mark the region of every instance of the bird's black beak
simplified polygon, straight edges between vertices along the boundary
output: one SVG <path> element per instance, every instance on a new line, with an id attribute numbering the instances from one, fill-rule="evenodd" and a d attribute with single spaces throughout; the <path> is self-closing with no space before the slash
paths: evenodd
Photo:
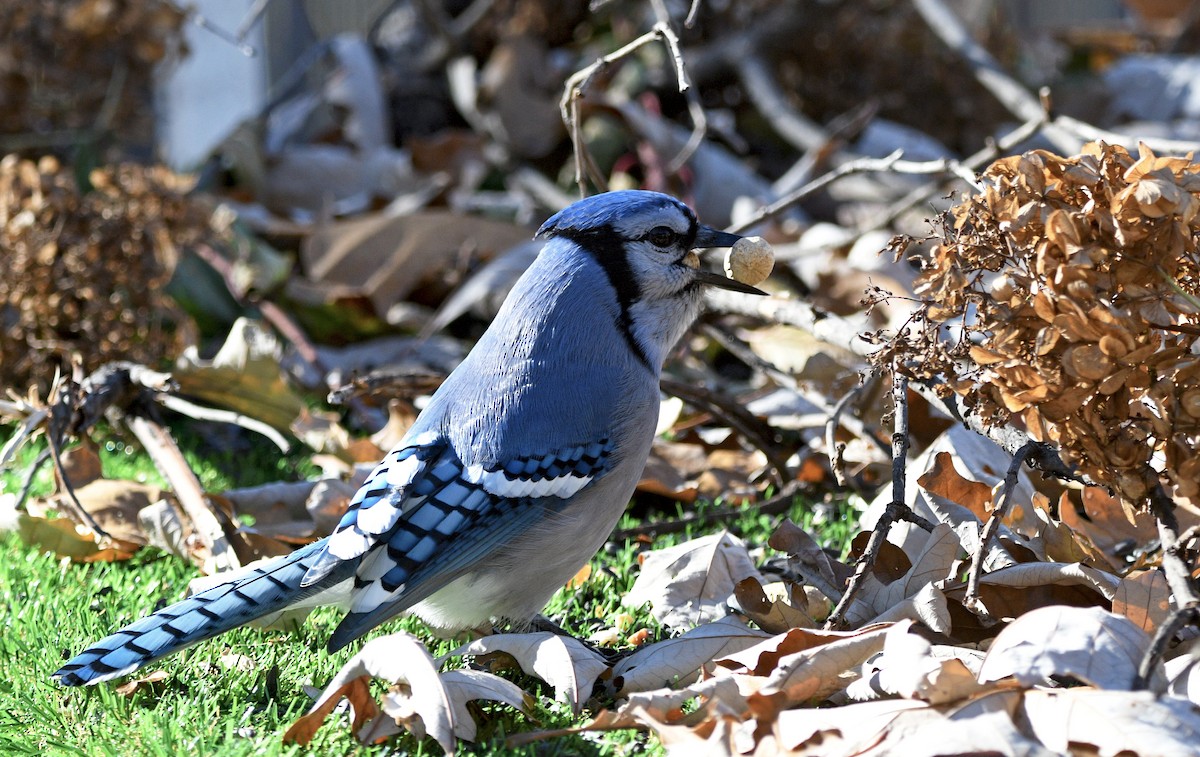
<path id="1" fill-rule="evenodd" d="M 723 275 L 702 270 L 697 270 L 694 277 L 696 282 L 715 287 L 750 294 L 766 296 L 767 293 L 753 286 L 734 280 Z M 706 248 L 725 248 L 732 247 L 742 236 L 718 230 L 708 226 L 700 225 L 693 247 L 697 249 Z"/>
<path id="2" fill-rule="evenodd" d="M 742 238 L 740 235 L 730 233 L 715 229 L 708 226 L 700 225 L 693 247 L 698 249 L 703 248 L 718 247 L 725 248 L 732 247 L 736 242 Z"/>

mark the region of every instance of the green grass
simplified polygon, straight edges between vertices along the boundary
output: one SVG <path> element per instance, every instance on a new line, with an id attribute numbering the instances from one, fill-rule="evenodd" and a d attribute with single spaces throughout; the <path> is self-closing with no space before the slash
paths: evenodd
<path id="1" fill-rule="evenodd" d="M 341 615 L 330 607 L 318 611 L 295 633 L 240 629 L 158 662 L 142 672 L 164 669 L 169 677 L 126 698 L 110 684 L 70 689 L 57 686 L 49 677 L 68 656 L 119 627 L 181 597 L 196 570 L 179 560 L 146 548 L 126 563 L 71 564 L 24 544 L 14 533 L 0 534 L 0 656 L 9 666 L 0 680 L 0 754 L 174 755 L 391 754 L 442 754 L 435 742 L 402 735 L 380 746 L 363 747 L 351 738 L 345 717 L 332 716 L 308 748 L 284 747 L 280 735 L 312 704 L 303 686 L 323 687 L 358 646 L 329 656 L 323 644 Z M 631 612 L 620 604 L 637 575 L 637 543 L 611 544 L 593 560 L 593 577 L 577 590 L 556 594 L 546 613 L 582 636 L 614 623 L 615 615 Z M 184 439 L 190 461 L 206 487 L 214 490 L 299 477 L 312 471 L 302 458 L 281 456 L 266 443 L 248 449 L 218 450 L 191 436 Z M 479 743 L 460 745 L 464 754 L 514 754 L 503 744 L 506 734 L 579 725 L 607 701 L 576 719 L 567 708 L 553 701 L 553 692 L 534 678 L 504 673 L 538 698 L 532 720 L 504 706 L 481 707 Z M 662 751 L 646 734 L 629 731 L 562 738 L 526 747 L 517 754 L 642 754 Z M 111 438 L 100 446 L 105 475 L 161 483 L 144 455 Z M 779 519 L 751 512 L 728 526 L 753 544 L 763 544 Z M 434 656 L 451 649 L 447 642 L 435 642 L 417 620 L 405 619 L 376 630 L 372 637 L 402 628 L 428 640 Z M 26 450 L 14 470 L 0 476 L 0 491 L 16 491 L 34 450 Z M 852 531 L 836 517 L 820 528 L 829 542 L 845 546 Z M 689 531 L 658 537 L 652 547 L 662 549 L 702 533 Z M 798 502 L 789 515 L 798 522 L 812 526 L 814 509 Z M 221 662 L 228 653 L 246 656 L 254 665 L 245 671 Z M 635 625 L 664 633 L 644 610 L 634 611 Z M 35 485 L 35 493 L 48 491 L 52 479 L 44 472 Z M 621 528 L 637 525 L 626 515 Z"/>

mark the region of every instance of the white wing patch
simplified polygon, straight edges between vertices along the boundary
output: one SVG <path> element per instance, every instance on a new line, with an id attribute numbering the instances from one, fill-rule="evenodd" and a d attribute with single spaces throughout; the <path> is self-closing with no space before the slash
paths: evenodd
<path id="1" fill-rule="evenodd" d="M 540 480 L 525 479 L 511 476 L 502 470 L 486 471 L 479 465 L 468 466 L 464 472 L 464 480 L 478 485 L 485 491 L 494 495 L 509 498 L 536 498 L 553 496 L 563 498 L 571 497 L 593 480 L 594 475 L 581 476 L 568 472 L 555 478 L 544 478 Z"/>
<path id="2" fill-rule="evenodd" d="M 326 552 L 330 555 L 341 560 L 347 560 L 352 559 L 366 552 L 375 542 L 375 537 L 364 533 L 353 527 L 349 527 L 337 532 L 330 537 L 326 547 Z"/>

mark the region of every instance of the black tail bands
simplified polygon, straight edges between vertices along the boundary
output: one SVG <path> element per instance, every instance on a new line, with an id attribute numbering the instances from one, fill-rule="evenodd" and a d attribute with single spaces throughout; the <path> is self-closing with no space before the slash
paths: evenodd
<path id="1" fill-rule="evenodd" d="M 72 686 L 97 683 L 130 673 L 151 662 L 254 620 L 279 611 L 335 585 L 353 575 L 354 563 L 348 563 L 336 569 L 316 585 L 300 588 L 300 582 L 324 541 L 315 543 L 249 572 L 242 577 L 213 587 L 161 610 L 126 627 L 101 640 L 63 665 L 53 676 L 63 685 Z"/>

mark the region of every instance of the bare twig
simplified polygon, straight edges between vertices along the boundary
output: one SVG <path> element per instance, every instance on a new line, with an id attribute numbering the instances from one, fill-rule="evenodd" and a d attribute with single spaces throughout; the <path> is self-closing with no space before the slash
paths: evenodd
<path id="1" fill-rule="evenodd" d="M 982 149 L 969 156 L 961 162 L 963 168 L 975 170 L 987 164 L 1034 136 L 1046 123 L 1047 116 L 1043 111 L 1035 118 L 1029 120 L 1000 139 L 992 140 Z M 943 191 L 944 181 L 937 180 L 918 187 L 894 203 L 868 226 L 861 228 L 863 232 L 884 228 L 889 226 L 910 209 Z M 977 186 L 977 180 L 969 182 L 972 186 Z"/>
<path id="2" fill-rule="evenodd" d="M 1150 644 L 1139 663 L 1138 673 L 1133 685 L 1134 690 L 1148 689 L 1158 663 L 1163 660 L 1171 643 L 1178 632 L 1189 626 L 1200 625 L 1200 607 L 1192 605 L 1176 608 L 1156 630 Z"/>
<path id="3" fill-rule="evenodd" d="M 255 47 L 245 43 L 235 34 L 214 23 L 203 14 L 193 9 L 187 12 L 191 20 L 194 24 L 233 46 L 246 57 L 254 57 L 257 53 Z"/>
<path id="4" fill-rule="evenodd" d="M 1031 443 L 1035 446 L 1026 455 L 1026 461 L 1030 466 L 1046 475 L 1065 481 L 1070 481 L 1095 486 L 1099 485 L 1082 476 L 1072 467 L 1066 464 L 1053 446 L 1032 440 L 1026 431 L 1007 425 L 986 425 L 978 415 L 963 411 L 955 396 L 941 397 L 933 386 L 922 382 L 912 382 L 911 388 L 933 406 L 945 409 L 950 415 L 972 431 L 991 440 L 1011 455 L 1016 455 L 1018 451 Z"/>
<path id="5" fill-rule="evenodd" d="M 234 34 L 235 40 L 239 43 L 244 43 L 247 36 L 250 30 L 257 22 L 265 11 L 271 0 L 254 0 L 253 4 L 247 11 Z"/>
<path id="6" fill-rule="evenodd" d="M 769 322 L 793 326 L 806 330 L 821 340 L 844 349 L 866 359 L 875 350 L 875 346 L 860 338 L 860 327 L 851 321 L 821 310 L 801 300 L 754 296 L 725 290 L 710 290 L 705 297 L 706 306 L 712 311 L 749 316 Z"/>
<path id="7" fill-rule="evenodd" d="M 825 432 L 827 451 L 829 455 L 831 469 L 837 482 L 841 486 L 847 486 L 848 482 L 842 470 L 843 461 L 842 454 L 845 448 L 845 443 L 836 443 L 836 431 L 840 424 L 841 417 L 848 406 L 862 396 L 872 384 L 878 373 L 872 370 L 857 384 L 838 401 L 829 416 Z"/>
<path id="8" fill-rule="evenodd" d="M 72 483 L 66 473 L 61 460 L 61 450 L 72 428 L 76 423 L 80 413 L 79 409 L 83 403 L 81 396 L 82 392 L 80 382 L 57 376 L 50 394 L 50 415 L 47 420 L 46 436 L 48 450 L 60 483 L 67 494 L 66 505 L 72 512 L 77 522 L 87 526 L 101 539 L 110 540 L 112 536 L 106 532 L 83 506 L 76 494 Z M 75 370 L 75 378 L 78 378 L 78 365 Z"/>
<path id="9" fill-rule="evenodd" d="M 33 435 L 35 431 L 48 417 L 50 412 L 48 408 L 36 408 L 30 407 L 28 415 L 23 419 L 18 429 L 0 450 L 0 469 L 6 467 L 12 457 Z"/>
<path id="10" fill-rule="evenodd" d="M 695 90 L 691 87 L 678 38 L 670 26 L 664 7 L 656 3 L 656 13 L 660 17 L 650 31 L 615 51 L 603 56 L 588 66 L 572 74 L 565 83 L 563 96 L 560 100 L 560 113 L 573 142 L 575 166 L 575 179 L 581 194 L 586 194 L 585 173 L 600 188 L 604 188 L 604 180 L 594 165 L 582 137 L 579 104 L 596 78 L 614 63 L 630 55 L 651 42 L 662 41 L 672 58 L 679 92 L 687 97 L 693 129 L 688 141 L 678 154 L 670 161 L 669 170 L 674 172 L 685 163 L 699 146 L 707 129 L 707 120 Z"/>
<path id="11" fill-rule="evenodd" d="M 588 66 L 572 74 L 564 84 L 564 93 L 560 101 L 560 109 L 562 120 L 567 127 L 573 143 L 575 167 L 575 179 L 581 194 L 586 194 L 586 187 L 584 177 L 586 166 L 584 156 L 586 148 L 582 138 L 582 126 L 579 114 L 579 103 L 596 78 L 614 63 L 632 54 L 642 47 L 660 39 L 656 29 L 641 36 L 613 52 L 603 56 Z"/>
<path id="12" fill-rule="evenodd" d="M 1143 143 L 1158 155 L 1175 154 L 1200 153 L 1200 142 L 1193 141 L 1137 136 L 1109 131 L 1064 115 L 1059 115 L 1054 118 L 1053 123 L 1064 130 L 1073 134 L 1086 141 L 1103 141 L 1110 144 L 1121 145 L 1129 149 L 1135 149 L 1139 143 Z"/>
<path id="13" fill-rule="evenodd" d="M 287 453 L 291 446 L 283 436 L 270 425 L 236 412 L 201 406 L 174 395 L 160 394 L 155 398 L 158 403 L 174 411 L 197 420 L 210 421 L 235 425 L 264 436 L 274 443 L 283 452 Z"/>
<path id="14" fill-rule="evenodd" d="M 842 625 L 848 608 L 861 588 L 867 574 L 871 571 L 891 527 L 897 521 L 909 521 L 930 532 L 935 526 L 913 512 L 905 503 L 906 466 L 910 435 L 907 395 L 908 379 L 893 369 L 892 395 L 894 410 L 894 432 L 892 436 L 892 498 L 874 528 L 863 553 L 856 564 L 855 571 L 837 604 L 826 621 L 825 628 L 832 629 Z"/>
<path id="15" fill-rule="evenodd" d="M 1192 528 L 1180 535 L 1178 521 L 1175 515 L 1175 504 L 1160 483 L 1150 495 L 1150 508 L 1155 517 L 1162 549 L 1162 561 L 1163 571 L 1177 608 L 1167 620 L 1157 629 L 1154 639 L 1141 660 L 1136 684 L 1138 688 L 1145 688 L 1152 676 L 1154 669 L 1162 659 L 1177 632 L 1188 625 L 1200 624 L 1200 601 L 1195 582 L 1192 577 L 1192 568 L 1185 559 L 1184 553 L 1188 542 L 1194 537 L 1195 532 Z"/>
<path id="16" fill-rule="evenodd" d="M 978 548 L 971 560 L 964 604 L 978 613 L 986 612 L 978 601 L 978 585 L 985 556 L 991 544 L 995 540 L 1002 521 L 1008 510 L 1021 468 L 1028 458 L 1036 452 L 1038 443 L 1031 440 L 1020 447 L 1014 455 L 1004 478 L 999 502 L 989 517 L 980 537 Z"/>
<path id="17" fill-rule="evenodd" d="M 150 457 L 156 468 L 172 487 L 187 519 L 191 522 L 195 538 L 212 556 L 211 564 L 204 567 L 216 571 L 240 568 L 240 562 L 225 534 L 218 519 L 208 503 L 201 484 L 187 463 L 169 431 L 157 422 L 141 415 L 129 414 L 123 420 Z"/>
<path id="18" fill-rule="evenodd" d="M 1175 513 L 1175 504 L 1160 483 L 1152 493 L 1150 499 L 1150 508 L 1155 517 L 1163 553 L 1163 569 L 1177 606 L 1200 606 L 1200 600 L 1191 572 L 1191 567 L 1184 561 L 1182 551 L 1187 544 L 1179 539 L 1179 525 Z"/>
<path id="19" fill-rule="evenodd" d="M 32 489 L 37 474 L 44 464 L 49 460 L 52 453 L 49 447 L 39 454 L 27 471 L 21 489 L 18 493 L 16 502 L 13 509 L 19 510 L 24 509 L 24 503 L 27 501 Z"/>
<path id="20" fill-rule="evenodd" d="M 193 246 L 197 255 L 220 275 L 231 295 L 242 305 L 256 307 L 262 315 L 295 349 L 298 356 L 314 370 L 324 376 L 327 371 L 315 347 L 297 323 L 284 311 L 271 301 L 264 298 L 256 299 L 249 297 L 239 282 L 237 272 L 233 264 L 212 247 L 203 243 Z"/>
<path id="21" fill-rule="evenodd" d="M 395 371 L 375 371 L 365 376 L 357 377 L 331 391 L 326 398 L 329 403 L 335 405 L 341 405 L 366 396 L 381 395 L 389 399 L 394 398 L 413 399 L 423 394 L 429 394 L 436 390 L 445 380 L 445 374 L 433 372 Z"/>
<path id="22" fill-rule="evenodd" d="M 828 403 L 822 393 L 805 387 L 791 375 L 755 353 L 742 340 L 715 323 L 706 323 L 700 329 L 733 355 L 752 368 L 762 372 L 777 384 L 795 393 L 828 414 L 832 414 L 835 410 Z M 877 444 L 886 455 L 891 449 L 877 437 L 873 430 L 859 418 L 852 416 L 844 419 L 843 425 L 851 432 Z"/>
<path id="23" fill-rule="evenodd" d="M 946 159 L 930 161 L 908 161 L 902 159 L 903 150 L 897 150 L 884 158 L 860 158 L 848 161 L 761 209 L 756 213 L 730 229 L 735 233 L 748 229 L 778 215 L 794 206 L 804 199 L 840 179 L 853 174 L 872 172 L 889 172 L 920 175 L 952 173 L 974 185 L 977 179 L 956 161 Z"/>

